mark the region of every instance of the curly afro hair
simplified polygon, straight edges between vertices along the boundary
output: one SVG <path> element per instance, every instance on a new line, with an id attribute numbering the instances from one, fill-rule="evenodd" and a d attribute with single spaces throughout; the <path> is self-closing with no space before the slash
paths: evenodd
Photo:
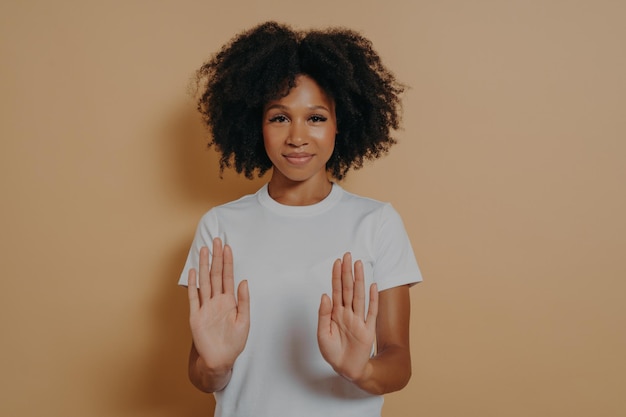
<path id="1" fill-rule="evenodd" d="M 272 164 L 265 151 L 262 130 L 263 107 L 270 101 L 283 97 L 294 87 L 297 76 L 308 75 L 335 101 L 338 130 L 334 151 L 326 166 L 329 173 L 338 180 L 343 179 L 349 169 L 362 168 L 364 160 L 373 160 L 385 154 L 396 141 L 390 131 L 399 129 L 401 104 L 399 96 L 405 89 L 384 66 L 369 40 L 349 29 L 333 28 L 327 30 L 295 31 L 289 26 L 272 22 L 266 22 L 236 36 L 197 71 L 198 109 L 212 136 L 209 146 L 214 145 L 221 154 L 220 170 L 230 167 L 252 179 L 255 173 L 260 177 L 271 168 Z"/>

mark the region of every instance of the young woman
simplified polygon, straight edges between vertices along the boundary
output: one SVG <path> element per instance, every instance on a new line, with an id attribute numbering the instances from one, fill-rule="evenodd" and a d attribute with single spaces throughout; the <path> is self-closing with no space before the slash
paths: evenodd
<path id="1" fill-rule="evenodd" d="M 188 286 L 193 341 L 189 361 L 190 380 L 202 391 L 216 393 L 216 416 L 259 417 L 345 416 L 380 417 L 383 394 L 404 388 L 411 375 L 409 340 L 410 286 L 422 278 L 400 217 L 391 205 L 348 193 L 330 179 L 341 180 L 350 168 L 360 168 L 365 160 L 381 157 L 395 141 L 389 134 L 399 126 L 399 95 L 404 89 L 383 65 L 368 40 L 347 29 L 301 32 L 270 21 L 236 36 L 197 72 L 201 94 L 198 107 L 212 133 L 212 143 L 221 154 L 221 169 L 232 167 L 249 178 L 271 171 L 270 180 L 256 193 L 212 209 L 202 216 L 179 284 Z"/>

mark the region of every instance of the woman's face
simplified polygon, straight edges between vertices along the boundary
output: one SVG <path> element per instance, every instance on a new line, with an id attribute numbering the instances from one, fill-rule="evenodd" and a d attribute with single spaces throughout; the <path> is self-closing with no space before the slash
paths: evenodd
<path id="1" fill-rule="evenodd" d="M 265 106 L 263 116 L 263 133 L 265 150 L 274 167 L 273 177 L 279 175 L 292 182 L 317 181 L 327 182 L 326 164 L 333 152 L 337 130 L 334 100 L 327 95 L 312 78 L 305 75 L 301 75 L 296 78 L 296 84 L 285 97 L 270 102 Z"/>

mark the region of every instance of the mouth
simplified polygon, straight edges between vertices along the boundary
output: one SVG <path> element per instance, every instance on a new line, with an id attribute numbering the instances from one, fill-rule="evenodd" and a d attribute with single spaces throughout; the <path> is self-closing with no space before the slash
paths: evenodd
<path id="1" fill-rule="evenodd" d="M 313 154 L 305 153 L 289 153 L 291 154 L 287 154 L 283 155 L 284 157 L 290 164 L 295 165 L 303 165 L 307 163 L 313 158 Z"/>

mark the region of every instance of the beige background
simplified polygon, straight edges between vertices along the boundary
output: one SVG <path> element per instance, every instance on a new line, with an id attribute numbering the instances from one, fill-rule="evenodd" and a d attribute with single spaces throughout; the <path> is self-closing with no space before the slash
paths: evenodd
<path id="1" fill-rule="evenodd" d="M 617 1 L 299 1 L 4 1 L 0 5 L 0 246 L 0 416 L 208 416 L 214 400 L 194 390 L 185 378 L 189 339 L 185 293 L 175 285 L 199 216 L 212 206 L 256 189 L 260 185 L 228 173 L 220 182 L 214 153 L 207 150 L 187 90 L 190 77 L 207 56 L 236 32 L 269 18 L 306 28 L 340 24 L 364 31 L 399 78 L 411 86 L 405 97 L 405 121 L 399 144 L 388 157 L 350 175 L 344 186 L 352 191 L 393 203 L 404 219 L 426 280 L 412 291 L 413 379 L 405 390 L 387 397 L 383 416 L 626 416 L 626 314 L 625 299 L 626 205 L 626 48 L 625 2 Z"/>

